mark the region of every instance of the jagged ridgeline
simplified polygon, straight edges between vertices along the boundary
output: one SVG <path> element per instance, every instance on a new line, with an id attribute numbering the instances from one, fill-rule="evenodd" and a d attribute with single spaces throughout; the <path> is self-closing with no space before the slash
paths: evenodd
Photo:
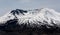
<path id="1" fill-rule="evenodd" d="M 15 9 L 17 10 L 12 10 L 11 12 L 14 16 L 15 14 L 19 15 L 20 13 L 24 14 L 22 13 L 27 13 L 27 11 L 25 10 L 19 9 Z"/>
<path id="2" fill-rule="evenodd" d="M 56 12 L 55 10 L 46 8 L 43 8 L 41 9 L 28 10 L 24 10 L 20 9 L 13 10 L 5 15 L 1 17 L 0 18 L 0 31 L 2 35 L 6 35 L 4 34 L 8 35 L 12 35 L 10 34 L 17 35 L 45 35 L 43 34 L 48 35 L 55 35 L 56 33 L 60 33 L 60 19 L 59 21 L 60 17 L 60 13 Z M 4 32 L 4 33 L 3 34 L 3 32 Z"/>

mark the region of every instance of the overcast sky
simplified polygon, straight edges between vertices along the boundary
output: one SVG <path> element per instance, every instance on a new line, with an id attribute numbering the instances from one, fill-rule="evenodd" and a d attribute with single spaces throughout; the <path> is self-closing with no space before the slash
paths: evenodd
<path id="1" fill-rule="evenodd" d="M 16 8 L 21 9 L 36 9 L 39 8 L 37 9 L 44 8 L 51 8 L 57 10 L 55 11 L 60 11 L 60 0 L 0 0 L 0 16 L 1 16 L 14 9 L 18 9 Z"/>

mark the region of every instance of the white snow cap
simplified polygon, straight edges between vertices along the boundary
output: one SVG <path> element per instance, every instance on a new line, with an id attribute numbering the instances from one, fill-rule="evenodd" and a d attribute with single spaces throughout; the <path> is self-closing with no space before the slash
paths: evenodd
<path id="1" fill-rule="evenodd" d="M 2 17 L 0 17 L 0 23 L 3 23 L 11 19 L 14 19 L 15 17 L 16 16 L 18 20 L 19 24 L 26 23 L 28 24 L 29 22 L 31 25 L 36 24 L 41 26 L 42 25 L 48 24 L 46 25 L 54 26 L 55 23 L 58 27 L 60 24 L 60 13 L 59 13 L 52 9 L 46 8 L 40 8 L 42 9 L 29 10 L 28 11 L 27 13 L 24 13 L 24 15 L 22 14 L 17 15 L 16 13 L 14 17 L 14 15 L 10 13 L 5 15 Z M 10 17 L 11 18 L 8 17 L 9 15 Z M 53 21 L 54 24 L 52 24 Z"/>

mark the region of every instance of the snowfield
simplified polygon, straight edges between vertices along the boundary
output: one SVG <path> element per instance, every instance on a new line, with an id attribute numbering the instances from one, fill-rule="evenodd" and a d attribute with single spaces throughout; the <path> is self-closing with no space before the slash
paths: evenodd
<path id="1" fill-rule="evenodd" d="M 48 26 L 55 26 L 60 27 L 60 13 L 59 13 L 56 11 L 52 9 L 46 8 L 42 8 L 40 9 L 28 10 L 21 10 L 19 9 L 13 10 L 10 12 L 1 17 L 0 18 L 0 24 L 3 24 L 10 20 L 17 19 L 18 19 L 18 23 L 19 25 L 24 24 L 28 24 L 26 25 L 30 24 L 30 26 L 34 27 L 35 25 L 34 24 L 38 25 L 36 26 L 39 27 L 42 25 L 46 25 L 47 28 L 51 28 Z"/>

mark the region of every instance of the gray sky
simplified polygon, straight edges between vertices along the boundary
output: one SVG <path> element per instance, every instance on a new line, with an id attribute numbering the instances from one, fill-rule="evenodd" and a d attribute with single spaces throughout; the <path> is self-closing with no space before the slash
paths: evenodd
<path id="1" fill-rule="evenodd" d="M 60 11 L 59 8 L 60 10 L 60 0 L 0 0 L 0 16 L 1 16 L 14 9 L 18 9 L 16 8 L 21 9 L 36 9 L 39 8 L 37 9 L 44 8 L 51 8 L 57 10 L 55 11 Z"/>

